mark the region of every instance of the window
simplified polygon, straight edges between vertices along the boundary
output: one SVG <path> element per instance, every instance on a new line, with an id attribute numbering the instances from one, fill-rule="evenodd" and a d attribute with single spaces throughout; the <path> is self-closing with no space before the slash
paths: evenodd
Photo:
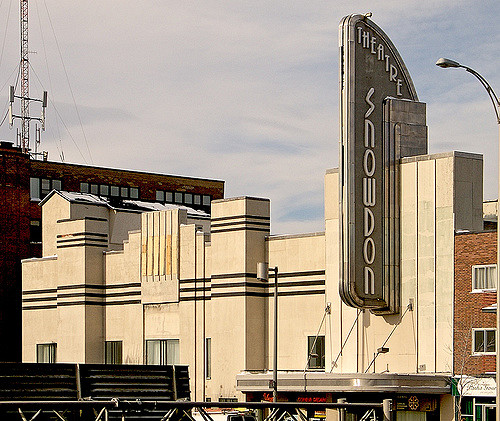
<path id="1" fill-rule="evenodd" d="M 57 344 L 55 343 L 50 343 L 46 344 L 37 344 L 37 363 L 55 363 L 56 361 L 56 352 Z"/>
<path id="2" fill-rule="evenodd" d="M 99 193 L 99 186 L 96 184 L 91 184 L 90 189 L 91 194 L 98 195 Z"/>
<path id="3" fill-rule="evenodd" d="M 105 341 L 105 364 L 122 364 L 122 341 Z"/>
<path id="4" fill-rule="evenodd" d="M 168 191 L 166 192 L 165 193 L 165 201 L 168 203 L 172 203 L 173 201 L 173 193 Z"/>
<path id="5" fill-rule="evenodd" d="M 32 177 L 30 180 L 30 200 L 40 200 L 44 198 L 51 190 L 62 190 L 62 184 L 61 180 L 55 179 L 54 180 L 50 179 L 43 179 Z"/>
<path id="6" fill-rule="evenodd" d="M 187 204 L 192 204 L 193 202 L 193 195 L 190 193 L 185 193 L 184 196 L 184 203 Z"/>
<path id="7" fill-rule="evenodd" d="M 163 339 L 159 340 L 146 340 L 146 364 L 150 365 L 179 364 L 179 339 Z"/>
<path id="8" fill-rule="evenodd" d="M 42 241 L 42 233 L 41 220 L 37 219 L 35 220 L 31 220 L 30 223 L 30 242 L 33 243 L 41 243 Z"/>
<path id="9" fill-rule="evenodd" d="M 183 201 L 183 194 L 180 192 L 175 192 L 174 197 L 175 203 L 182 203 Z"/>
<path id="10" fill-rule="evenodd" d="M 157 190 L 156 193 L 156 201 L 160 202 L 164 202 L 165 199 L 165 195 L 163 191 Z"/>
<path id="11" fill-rule="evenodd" d="M 205 338 L 205 378 L 210 380 L 211 376 L 211 338 Z"/>
<path id="12" fill-rule="evenodd" d="M 99 192 L 100 195 L 103 196 L 108 196 L 109 194 L 109 185 L 100 185 Z"/>
<path id="13" fill-rule="evenodd" d="M 497 269 L 495 263 L 490 265 L 476 265 L 472 267 L 472 290 L 492 290 L 496 289 L 497 275 Z"/>
<path id="14" fill-rule="evenodd" d="M 197 194 L 195 194 L 194 197 L 194 204 L 197 205 L 201 205 L 201 195 Z"/>
<path id="15" fill-rule="evenodd" d="M 309 352 L 308 357 L 308 369 L 325 369 L 325 336 L 308 336 L 308 348 Z"/>
<path id="16" fill-rule="evenodd" d="M 128 198 L 129 196 L 129 191 L 128 187 L 121 187 L 120 192 L 120 196 L 124 198 Z"/>
<path id="17" fill-rule="evenodd" d="M 120 195 L 120 187 L 116 186 L 111 186 L 110 191 L 111 189 L 111 196 L 114 197 L 119 197 Z"/>
<path id="18" fill-rule="evenodd" d="M 89 183 L 83 182 L 81 183 L 80 184 L 80 192 L 85 193 L 89 193 Z"/>
<path id="19" fill-rule="evenodd" d="M 138 199 L 139 197 L 139 192 L 138 188 L 134 187 L 130 187 L 130 198 L 133 199 Z"/>
<path id="20" fill-rule="evenodd" d="M 203 195 L 203 206 L 210 206 L 211 202 L 211 197 L 208 195 Z"/>
<path id="21" fill-rule="evenodd" d="M 495 329 L 473 329 L 472 333 L 473 335 L 473 354 L 495 354 Z"/>

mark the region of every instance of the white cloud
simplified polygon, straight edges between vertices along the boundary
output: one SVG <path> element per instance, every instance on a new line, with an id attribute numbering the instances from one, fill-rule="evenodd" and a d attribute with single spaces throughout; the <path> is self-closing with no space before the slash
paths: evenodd
<path id="1" fill-rule="evenodd" d="M 469 74 L 438 69 L 434 64 L 438 57 L 447 55 L 479 69 L 500 90 L 500 77 L 497 72 L 500 42 L 495 20 L 499 7 L 495 0 L 471 4 L 465 0 L 417 1 L 336 1 L 208 1 L 198 2 L 183 0 L 136 2 L 131 1 L 91 3 L 47 0 L 30 4 L 30 49 L 38 53 L 30 56 L 32 64 L 32 96 L 41 95 L 38 77 L 72 133 L 70 137 L 52 109 L 48 110 L 49 128 L 42 143 L 52 159 L 57 159 L 61 143 L 68 162 L 90 162 L 52 31 L 53 25 L 95 164 L 226 180 L 226 196 L 243 195 L 269 197 L 272 201 L 272 231 L 279 233 L 323 230 L 323 177 L 326 169 L 338 166 L 338 23 L 345 14 L 373 11 L 373 20 L 391 37 L 409 68 L 421 100 L 427 102 L 431 152 L 456 149 L 489 154 L 496 146 L 498 133 L 486 95 Z M 19 46 L 17 7 L 11 9 L 5 50 L 0 62 L 0 85 L 12 83 L 8 76 L 16 65 Z M 496 157 L 484 156 L 489 185 L 494 185 Z M 15 135 L 0 126 L 0 137 L 13 140 Z M 6 86 L 0 94 L 0 108 L 8 94 Z M 0 16 L 8 16 L 5 2 L 0 4 Z M 74 145 L 72 138 L 77 142 L 83 157 Z M 52 18 L 49 23 L 45 4 Z"/>

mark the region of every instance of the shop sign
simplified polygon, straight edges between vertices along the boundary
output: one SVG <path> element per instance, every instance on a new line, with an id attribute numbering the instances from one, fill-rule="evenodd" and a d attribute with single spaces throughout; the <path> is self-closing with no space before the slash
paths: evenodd
<path id="1" fill-rule="evenodd" d="M 454 378 L 455 390 L 455 395 L 469 396 L 474 397 L 496 397 L 496 383 L 495 379 L 491 377 L 485 378 L 479 378 L 467 376 L 460 377 Z"/>

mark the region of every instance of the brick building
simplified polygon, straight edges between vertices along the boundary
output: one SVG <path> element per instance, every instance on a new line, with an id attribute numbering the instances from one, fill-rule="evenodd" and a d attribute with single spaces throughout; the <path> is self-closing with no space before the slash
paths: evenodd
<path id="1" fill-rule="evenodd" d="M 462 418 L 469 420 L 485 420 L 494 414 L 495 390 L 495 344 L 496 316 L 492 309 L 492 305 L 496 303 L 496 271 L 497 249 L 497 231 L 485 231 L 483 232 L 458 232 L 455 237 L 455 281 L 454 304 L 454 372 L 457 383 L 457 402 L 461 409 Z"/>
<path id="2" fill-rule="evenodd" d="M 211 200 L 224 198 L 224 181 L 148 173 L 135 171 L 34 160 L 8 142 L 0 142 L 0 279 L 0 336 L 3 340 L 4 346 L 0 348 L 0 361 L 21 361 L 21 259 L 41 256 L 41 213 L 40 202 L 52 189 L 95 194 L 105 198 L 112 204 L 127 200 L 168 203 L 182 205 L 209 213 Z"/>

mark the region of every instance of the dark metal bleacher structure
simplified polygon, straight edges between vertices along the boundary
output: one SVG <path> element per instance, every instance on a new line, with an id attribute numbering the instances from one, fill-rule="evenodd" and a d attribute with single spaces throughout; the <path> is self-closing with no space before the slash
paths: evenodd
<path id="1" fill-rule="evenodd" d="M 119 409 L 120 401 L 129 402 L 168 401 L 189 400 L 190 396 L 188 367 L 168 365 L 115 365 L 93 364 L 74 364 L 0 363 L 0 419 L 30 420 L 38 412 L 36 419 L 57 419 L 70 420 L 90 419 L 95 420 L 113 418 L 122 419 L 126 411 L 128 419 L 159 419 L 154 416 L 157 411 L 153 408 L 142 408 L 138 405 L 128 405 Z"/>

